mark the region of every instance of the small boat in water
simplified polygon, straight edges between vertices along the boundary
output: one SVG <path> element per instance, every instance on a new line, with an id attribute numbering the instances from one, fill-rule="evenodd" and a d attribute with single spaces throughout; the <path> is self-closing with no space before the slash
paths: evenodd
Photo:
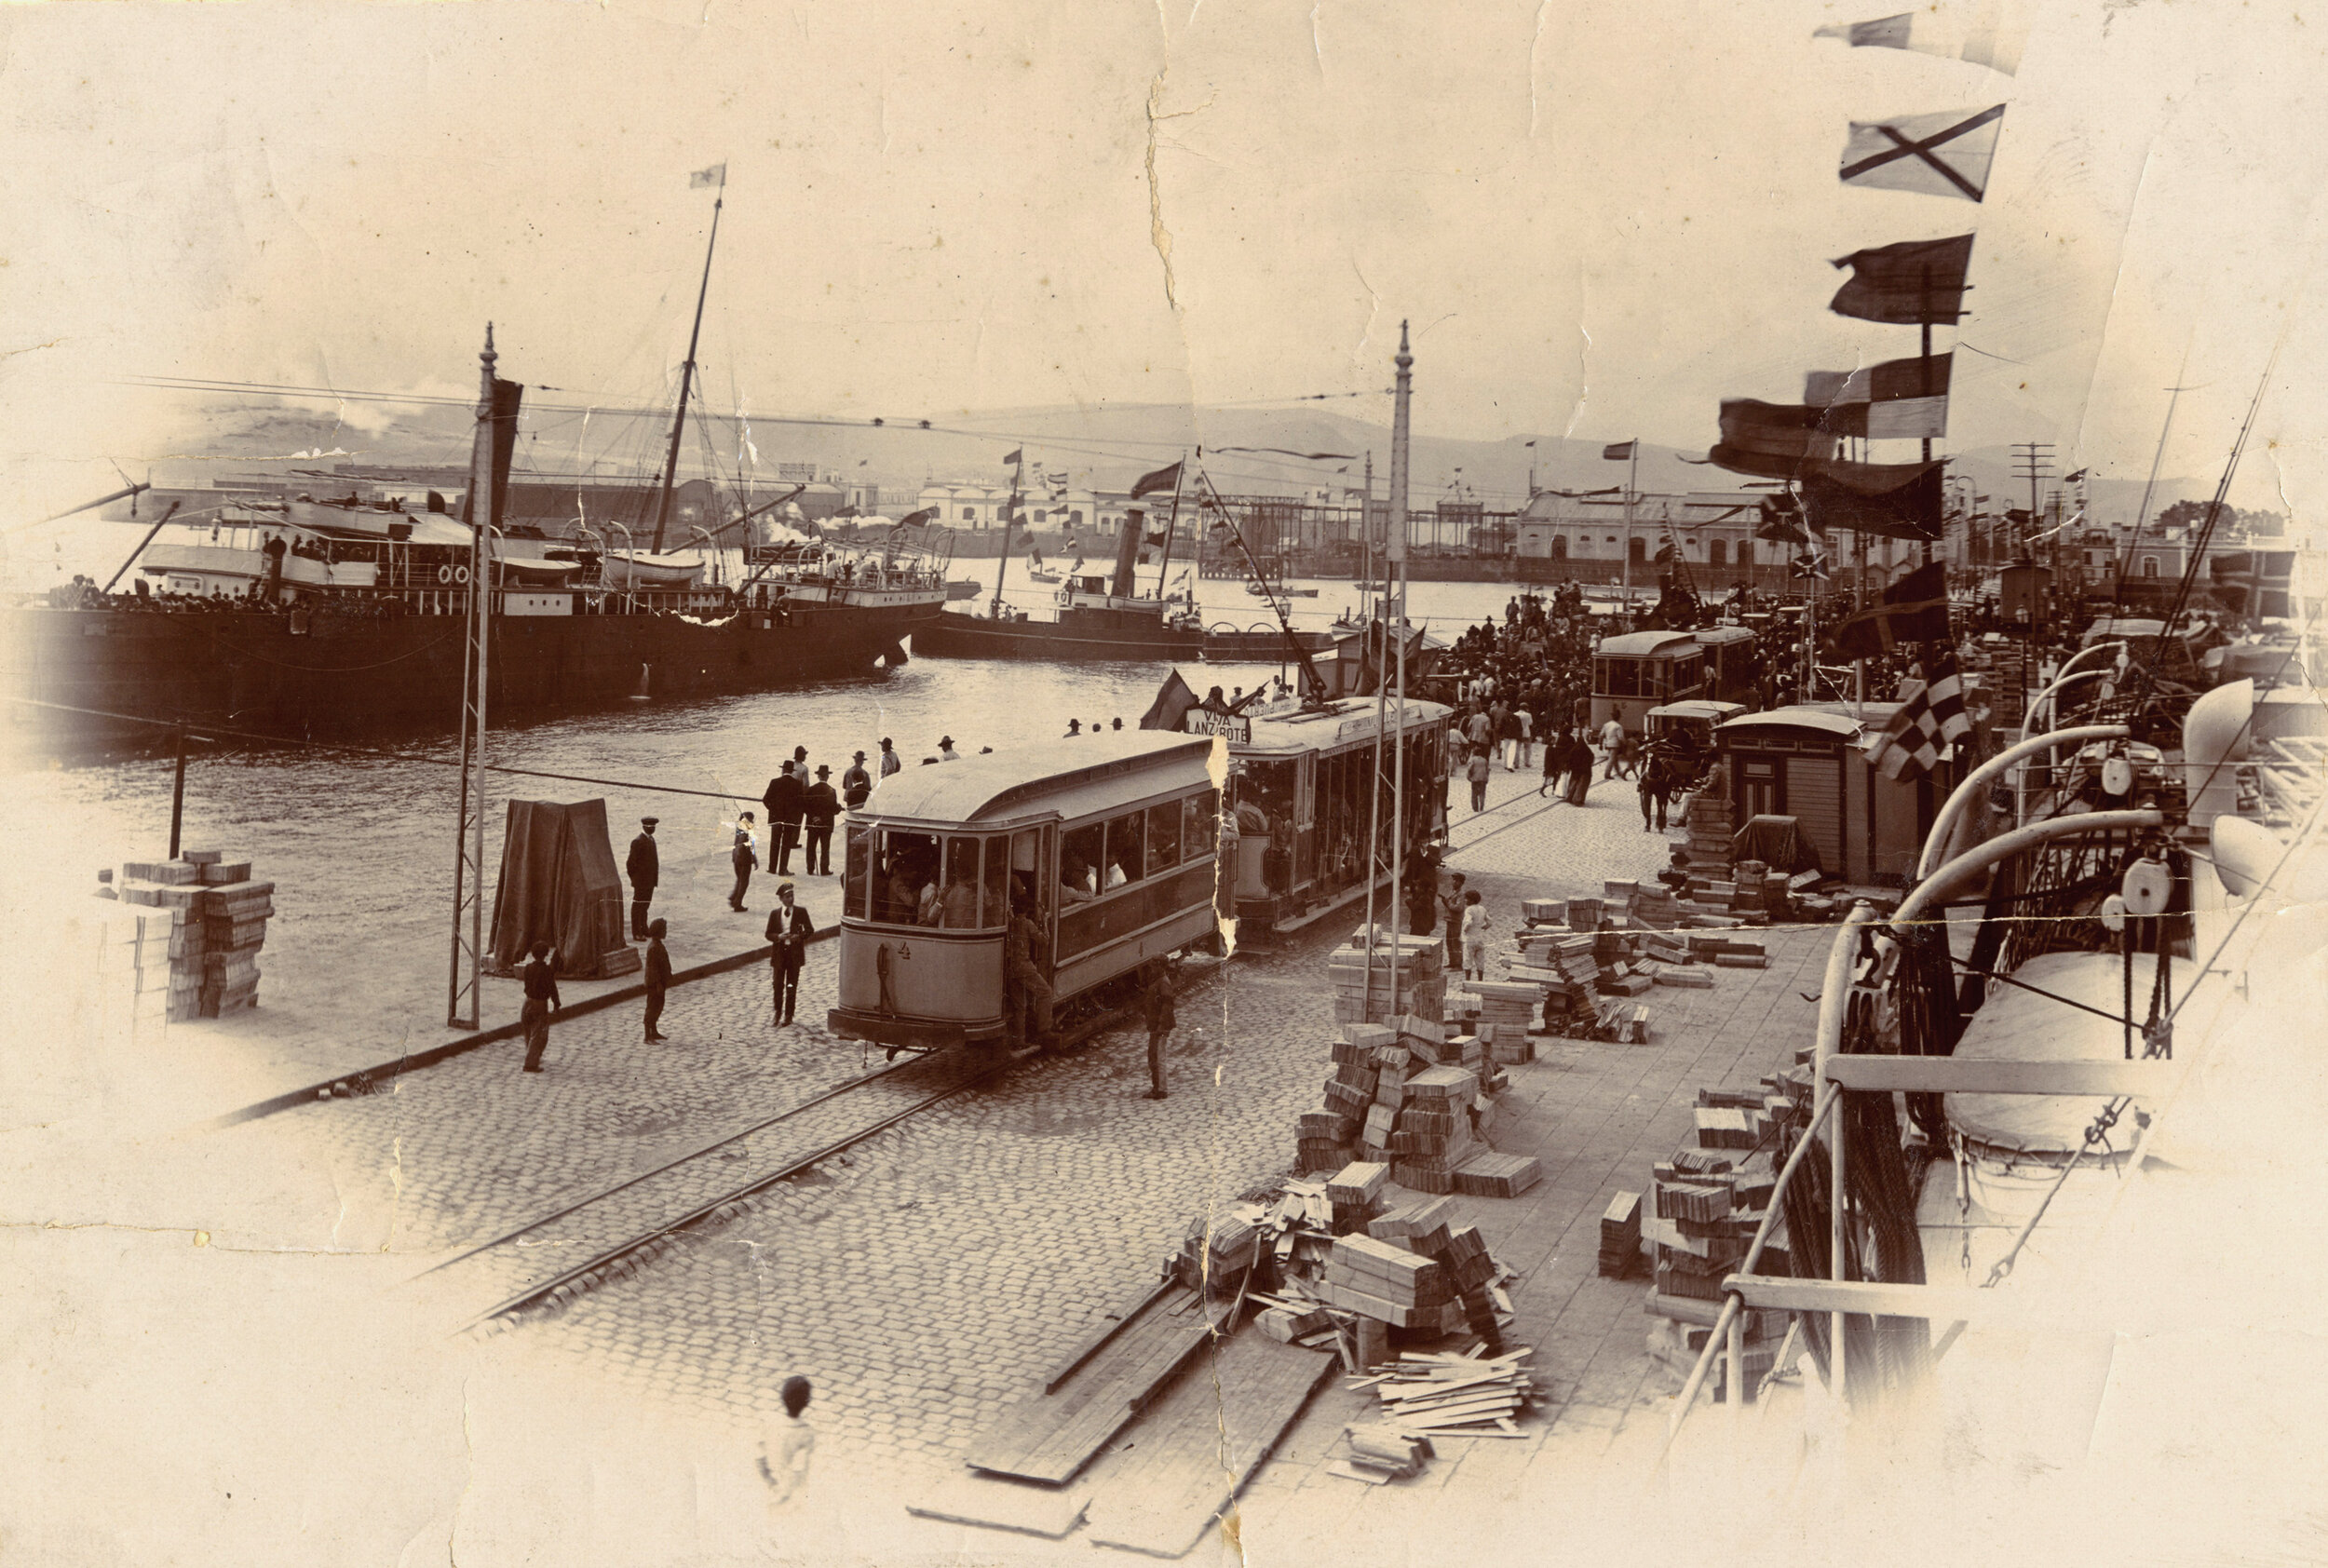
<path id="1" fill-rule="evenodd" d="M 946 595 L 948 602 L 977 599 L 984 589 L 983 585 L 976 580 L 951 580 L 946 585 Z"/>
<path id="2" fill-rule="evenodd" d="M 1320 597 L 1320 590 L 1315 588 L 1299 588 L 1279 585 L 1274 587 L 1256 580 L 1249 580 L 1246 585 L 1246 590 L 1250 596 L 1257 598 L 1298 598 L 1314 599 Z"/>

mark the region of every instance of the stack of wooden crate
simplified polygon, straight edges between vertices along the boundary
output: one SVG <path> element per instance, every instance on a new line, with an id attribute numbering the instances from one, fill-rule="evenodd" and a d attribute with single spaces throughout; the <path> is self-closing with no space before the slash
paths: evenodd
<path id="1" fill-rule="evenodd" d="M 166 1017 L 172 1021 L 215 1017 L 257 1006 L 258 961 L 272 912 L 272 884 L 250 881 L 250 862 L 227 862 L 218 851 L 191 851 L 173 860 L 125 863 L 120 872 L 119 895 L 122 902 L 165 911 L 169 921 Z"/>
<path id="2" fill-rule="evenodd" d="M 1618 1192 L 1604 1211 L 1600 1225 L 1597 1272 L 1605 1278 L 1625 1278 L 1639 1260 L 1642 1238 L 1642 1195 L 1634 1192 Z"/>
<path id="3" fill-rule="evenodd" d="M 1328 954 L 1328 971 L 1334 996 L 1335 1021 L 1341 1024 L 1379 1022 L 1404 1013 L 1436 1020 L 1442 1016 L 1446 982 L 1441 963 L 1445 948 L 1437 939 L 1397 935 L 1386 927 L 1377 927 L 1371 963 L 1363 931 Z"/>

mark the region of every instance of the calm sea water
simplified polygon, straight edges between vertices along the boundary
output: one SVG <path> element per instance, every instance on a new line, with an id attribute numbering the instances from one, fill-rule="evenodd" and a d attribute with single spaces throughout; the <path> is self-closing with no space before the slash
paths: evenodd
<path id="1" fill-rule="evenodd" d="M 698 880 L 725 861 L 736 809 L 752 804 L 794 745 L 840 774 L 855 749 L 873 753 L 887 735 L 912 766 L 949 733 L 965 754 L 1054 738 L 1072 718 L 1135 725 L 1166 673 L 1163 664 L 1091 665 L 916 659 L 888 674 L 779 692 L 562 718 L 495 733 L 491 756 L 501 764 L 624 781 L 613 787 L 497 776 L 491 785 L 487 865 L 498 865 L 500 813 L 508 798 L 604 799 L 618 857 L 638 816 L 657 814 L 668 884 L 691 868 Z M 315 1000 L 373 959 L 383 970 L 434 973 L 449 905 L 458 770 L 428 763 L 287 749 L 198 751 L 189 765 L 183 843 L 249 859 L 277 889 L 264 966 L 268 992 Z M 12 925 L 91 892 L 98 869 L 167 852 L 171 764 L 159 759 L 60 764 L 19 757 L 0 781 L 0 887 Z M 1449 633 L 1501 611 L 1512 589 L 1486 584 L 1416 584 L 1410 597 L 1413 617 Z M 1234 581 L 1198 585 L 1208 621 L 1272 625 L 1268 609 Z M 1296 626 L 1320 629 L 1357 596 L 1352 583 L 1324 581 L 1317 600 L 1296 601 Z M 1252 686 L 1277 673 L 1277 666 L 1190 666 L 1183 673 L 1193 685 Z M 1055 590 L 1022 581 L 1023 562 L 1013 561 L 1008 601 L 1036 610 Z M 418 757 L 453 757 L 451 739 L 438 736 L 396 745 Z M 992 582 L 995 561 L 961 563 L 954 575 Z M 682 796 L 633 785 L 704 791 Z"/>

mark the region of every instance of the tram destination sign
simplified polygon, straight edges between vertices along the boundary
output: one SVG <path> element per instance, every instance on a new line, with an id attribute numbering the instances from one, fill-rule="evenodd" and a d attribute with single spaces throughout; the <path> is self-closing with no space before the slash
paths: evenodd
<path id="1" fill-rule="evenodd" d="M 1184 714 L 1184 724 L 1188 734 L 1222 736 L 1233 743 L 1249 743 L 1252 737 L 1251 719 L 1244 715 L 1228 714 L 1196 709 Z"/>

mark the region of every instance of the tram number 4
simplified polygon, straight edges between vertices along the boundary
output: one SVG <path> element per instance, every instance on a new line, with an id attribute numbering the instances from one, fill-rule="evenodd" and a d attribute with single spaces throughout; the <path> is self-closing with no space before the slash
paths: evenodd
<path id="1" fill-rule="evenodd" d="M 901 961 L 909 961 L 911 957 L 911 945 L 900 943 L 897 950 L 898 958 Z"/>

